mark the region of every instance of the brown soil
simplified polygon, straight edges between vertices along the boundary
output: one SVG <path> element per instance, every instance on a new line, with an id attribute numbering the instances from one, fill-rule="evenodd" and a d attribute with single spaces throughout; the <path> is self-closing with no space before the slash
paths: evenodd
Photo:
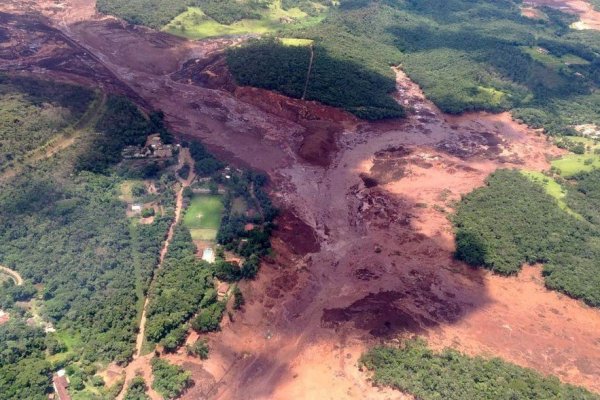
<path id="1" fill-rule="evenodd" d="M 267 171 L 274 200 L 284 211 L 273 241 L 274 253 L 265 262 L 258 279 L 240 284 L 247 301 L 243 311 L 224 319 L 221 332 L 209 335 L 211 358 L 203 363 L 178 353 L 167 357 L 193 371 L 196 384 L 183 397 L 187 399 L 209 398 L 228 399 L 348 398 L 391 399 L 408 397 L 393 391 L 373 388 L 356 366 L 359 355 L 370 345 L 404 336 L 421 335 L 437 347 L 450 345 L 472 354 L 496 355 L 600 392 L 600 312 L 544 288 L 537 268 L 527 268 L 519 277 L 501 278 L 453 261 L 454 240 L 447 214 L 460 196 L 483 184 L 486 177 L 497 168 L 548 169 L 548 158 L 561 153 L 539 133 L 513 122 L 509 114 L 473 113 L 454 118 L 440 113 L 399 70 L 397 99 L 411 110 L 407 120 L 375 123 L 361 122 L 341 111 L 310 102 L 304 102 L 257 89 L 233 88 L 218 54 L 230 41 L 188 42 L 124 25 L 83 10 L 78 14 L 75 0 L 66 2 L 61 11 L 44 11 L 59 34 L 50 28 L 46 35 L 63 35 L 90 54 L 90 66 L 78 71 L 64 71 L 60 63 L 41 70 L 28 67 L 39 59 L 28 55 L 8 60 L 0 59 L 0 69 L 13 71 L 17 68 L 50 76 L 106 82 L 90 70 L 108 71 L 110 90 L 131 90 L 149 106 L 164 110 L 170 127 L 184 136 L 200 138 L 213 151 L 230 162 Z M 0 5 L 0 10 L 16 13 L 55 2 L 44 0 L 32 4 L 11 0 Z M 130 368 L 148 370 L 147 360 L 139 356 Z M 24 29 L 18 43 L 33 40 Z M 49 43 L 36 52 L 50 55 Z"/>
<path id="2" fill-rule="evenodd" d="M 595 10 L 592 4 L 584 0 L 527 0 L 523 3 L 528 6 L 538 7 L 545 6 L 553 7 L 565 12 L 574 14 L 579 16 L 584 29 L 589 29 L 600 30 L 600 11 Z"/>

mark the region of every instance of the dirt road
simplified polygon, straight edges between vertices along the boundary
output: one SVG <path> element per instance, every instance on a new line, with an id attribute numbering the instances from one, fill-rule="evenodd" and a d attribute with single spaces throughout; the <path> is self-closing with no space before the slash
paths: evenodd
<path id="1" fill-rule="evenodd" d="M 196 384 L 183 398 L 254 399 L 287 399 L 291 398 L 348 399 L 405 398 L 397 392 L 374 389 L 357 367 L 357 359 L 369 345 L 418 334 L 435 346 L 451 345 L 470 354 L 494 355 L 600 392 L 600 312 L 544 288 L 536 268 L 528 268 L 518 277 L 504 278 L 471 268 L 453 260 L 454 239 L 448 217 L 454 201 L 484 183 L 485 177 L 498 168 L 521 168 L 539 171 L 549 168 L 548 158 L 561 153 L 538 132 L 516 123 L 506 114 L 471 113 L 458 117 L 443 115 L 425 98 L 419 88 L 398 70 L 398 100 L 412 110 L 406 120 L 375 123 L 361 122 L 343 112 L 311 102 L 296 101 L 263 90 L 231 87 L 224 68 L 203 72 L 228 41 L 187 42 L 101 18 L 76 13 L 77 4 L 69 1 L 59 10 L 43 0 L 37 4 L 60 31 L 102 63 L 72 73 L 75 79 L 91 79 L 89 70 L 108 71 L 152 107 L 165 111 L 169 126 L 183 136 L 200 138 L 209 148 L 228 161 L 266 171 L 271 178 L 271 193 L 282 210 L 273 244 L 276 256 L 264 264 L 257 280 L 241 284 L 247 302 L 244 311 L 225 321 L 221 332 L 209 335 L 211 351 L 209 360 L 201 363 L 177 354 L 172 360 L 192 370 Z M 45 67 L 44 74 L 66 76 L 66 71 Z M 148 365 L 140 356 L 132 364 Z M 28 57 L 38 63 L 42 53 Z M 44 57 L 55 57 L 46 46 Z"/>
<path id="2" fill-rule="evenodd" d="M 14 281 L 15 285 L 20 286 L 24 283 L 23 279 L 19 273 L 7 267 L 1 266 L 0 264 L 0 273 L 3 273 L 7 275 Z"/>
<path id="3" fill-rule="evenodd" d="M 142 355 L 143 345 L 145 341 L 145 330 L 147 318 L 147 310 L 149 302 L 149 296 L 147 296 L 144 303 L 137 336 L 136 337 L 136 349 L 133 361 L 124 369 L 125 381 L 124 388 L 116 399 L 120 400 L 123 399 L 127 388 L 132 379 L 137 375 L 143 376 L 149 385 L 152 381 L 152 377 L 150 361 L 155 356 L 152 352 L 146 355 Z M 180 186 L 176 194 L 176 204 L 174 214 L 174 218 L 170 226 L 159 255 L 159 262 L 153 273 L 153 278 L 150 284 L 152 286 L 153 280 L 157 273 L 162 267 L 165 258 L 168 252 L 169 245 L 172 240 L 175 229 L 181 218 L 183 206 L 183 192 L 186 187 L 189 187 L 195 178 L 194 163 L 187 148 L 182 148 L 179 153 L 178 169 L 187 163 L 190 167 L 190 172 L 187 179 L 184 180 L 177 176 Z M 162 397 L 150 388 L 149 394 L 152 400 L 160 400 Z"/>

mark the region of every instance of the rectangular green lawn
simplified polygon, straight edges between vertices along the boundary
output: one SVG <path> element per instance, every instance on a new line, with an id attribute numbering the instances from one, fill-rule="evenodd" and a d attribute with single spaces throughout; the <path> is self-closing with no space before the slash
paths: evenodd
<path id="1" fill-rule="evenodd" d="M 196 195 L 191 200 L 190 204 L 187 209 L 183 219 L 184 224 L 190 231 L 193 239 L 198 240 L 214 240 L 221 223 L 223 208 L 221 197 L 217 195 Z"/>

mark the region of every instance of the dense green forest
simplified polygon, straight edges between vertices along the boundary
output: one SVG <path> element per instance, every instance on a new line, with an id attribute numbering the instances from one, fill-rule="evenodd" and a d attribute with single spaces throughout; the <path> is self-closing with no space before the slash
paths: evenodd
<path id="1" fill-rule="evenodd" d="M 532 181 L 518 171 L 500 170 L 489 177 L 485 187 L 477 189 L 463 198 L 454 217 L 457 247 L 456 256 L 472 265 L 482 265 L 502 274 L 513 274 L 518 272 L 524 263 L 544 263 L 545 286 L 561 291 L 595 306 L 600 306 L 600 279 L 597 262 L 600 258 L 600 211 L 598 207 L 599 177 L 598 171 L 580 176 L 574 187 L 565 182 L 568 188 L 567 205 L 571 212 L 561 209 L 555 198 L 546 192 L 544 187 Z"/>
<path id="2" fill-rule="evenodd" d="M 548 132 L 556 134 L 569 133 L 573 124 L 598 123 L 600 119 L 598 88 L 600 84 L 600 33 L 592 31 L 573 31 L 568 28 L 574 18 L 555 10 L 544 9 L 547 19 L 533 20 L 521 16 L 518 1 L 499 1 L 452 0 L 443 2 L 433 1 L 355 1 L 344 1 L 321 24 L 298 30 L 283 31 L 279 35 L 313 39 L 316 51 L 315 65 L 318 69 L 319 62 L 335 71 L 344 71 L 332 79 L 314 76 L 309 84 L 319 85 L 320 80 L 342 93 L 339 99 L 344 100 L 346 87 L 359 88 L 354 95 L 365 106 L 376 106 L 371 95 L 377 93 L 377 101 L 382 99 L 381 93 L 394 88 L 390 65 L 399 65 L 422 87 L 428 97 L 444 111 L 454 113 L 476 110 L 499 111 L 513 109 L 517 117 L 536 127 L 543 126 Z M 298 83 L 306 72 L 306 52 L 279 45 L 267 52 L 252 52 L 243 46 L 228 56 L 232 71 L 240 83 L 275 89 L 299 98 Z M 344 104 L 336 104 L 325 92 L 315 89 L 311 98 L 347 108 Z M 248 75 L 260 69 L 262 73 L 253 78 Z M 379 77 L 366 83 L 368 74 Z M 376 112 L 371 118 L 380 118 Z"/>
<path id="3" fill-rule="evenodd" d="M 51 364 L 44 359 L 47 347 L 45 333 L 40 328 L 33 328 L 20 321 L 14 320 L 0 326 L 0 393 L 3 400 L 20 400 L 24 399 L 39 400 L 45 400 L 50 390 Z"/>
<path id="4" fill-rule="evenodd" d="M 0 74 L 0 170 L 11 166 L 14 161 L 20 160 L 28 153 L 47 143 L 58 134 L 73 126 L 84 114 L 95 96 L 93 92 L 78 86 L 52 83 L 23 77 L 15 78 L 9 78 Z"/>
<path id="5" fill-rule="evenodd" d="M 342 108 L 362 118 L 374 120 L 388 118 L 404 117 L 404 111 L 389 95 L 395 88 L 395 81 L 390 73 L 383 75 L 369 70 L 358 63 L 338 59 L 331 55 L 326 47 L 317 45 L 313 47 L 305 46 L 287 46 L 276 40 L 267 40 L 252 42 L 239 48 L 232 49 L 228 54 L 228 64 L 239 85 L 254 86 L 277 91 L 292 97 L 316 100 L 329 105 Z M 311 52 L 314 53 L 312 68 L 308 76 Z"/>
<path id="6" fill-rule="evenodd" d="M 448 349 L 440 353 L 436 353 L 427 348 L 426 344 L 420 340 L 410 340 L 400 348 L 390 347 L 375 347 L 361 357 L 360 363 L 369 370 L 373 371 L 373 381 L 376 385 L 387 386 L 409 393 L 421 400 L 452 400 L 527 399 L 531 400 L 552 399 L 592 400 L 600 397 L 581 388 L 563 384 L 555 377 L 545 377 L 534 371 L 505 362 L 498 358 L 488 359 L 480 357 L 469 357 L 456 351 Z"/>
<path id="7" fill-rule="evenodd" d="M 192 384 L 191 373 L 178 366 L 171 364 L 167 361 L 159 358 L 155 358 L 151 360 L 154 379 L 151 386 L 166 399 L 175 399 L 188 387 Z"/>
<path id="8" fill-rule="evenodd" d="M 129 102 L 121 98 L 109 98 L 90 130 L 77 139 L 77 144 L 52 157 L 25 168 L 18 174 L 0 182 L 0 263 L 18 271 L 26 280 L 25 285 L 16 287 L 10 282 L 0 285 L 0 307 L 9 311 L 16 322 L 32 315 L 14 302 L 34 299 L 39 317 L 53 324 L 57 331 L 57 335 L 48 335 L 44 343 L 29 351 L 27 341 L 30 328 L 23 328 L 23 341 L 11 339 L 0 344 L 0 352 L 13 354 L 14 360 L 10 366 L 0 359 L 2 393 L 20 393 L 16 398 L 44 398 L 50 384 L 49 371 L 68 364 L 74 390 L 103 384 L 95 374 L 93 363 L 126 362 L 132 356 L 140 301 L 147 288 L 152 270 L 157 263 L 160 247 L 173 214 L 173 194 L 167 176 L 156 181 L 157 194 L 139 193 L 137 199 L 154 202 L 165 209 L 165 213 L 156 217 L 153 223 L 144 226 L 126 217 L 126 204 L 120 199 L 124 178 L 137 174 L 134 167 L 122 162 L 116 169 L 123 143 L 142 143 L 147 133 L 161 129 L 160 115 L 148 120 Z M 64 86 L 64 96 L 73 96 L 68 100 L 61 98 L 61 85 L 35 81 L 23 81 L 18 78 L 4 78 L 2 85 L 29 99 L 46 104 L 45 96 L 63 105 L 72 103 L 72 116 L 81 116 L 94 97 L 93 93 L 77 87 Z M 83 164 L 82 160 L 99 160 L 88 155 L 98 141 L 118 143 L 109 158 Z M 0 328 L 13 329 L 12 323 Z M 31 374 L 22 374 L 30 366 Z"/>
<path id="9" fill-rule="evenodd" d="M 187 330 L 181 327 L 201 308 L 207 306 L 216 301 L 216 295 L 213 288 L 213 272 L 210 264 L 196 258 L 195 254 L 196 250 L 188 229 L 181 225 L 177 225 L 162 267 L 157 275 L 149 293 L 150 299 L 147 314 L 146 339 L 154 343 L 161 343 L 168 350 L 174 350 L 182 344 Z"/>
<path id="10" fill-rule="evenodd" d="M 98 11 L 120 17 L 133 24 L 145 25 L 157 29 L 159 29 L 185 10 L 194 2 L 190 0 L 130 0 L 126 1 L 118 0 L 97 0 L 96 5 Z"/>

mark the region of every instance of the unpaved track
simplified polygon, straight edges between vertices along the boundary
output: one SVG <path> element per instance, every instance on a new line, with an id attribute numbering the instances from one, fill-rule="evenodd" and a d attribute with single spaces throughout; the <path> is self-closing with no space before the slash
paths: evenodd
<path id="1" fill-rule="evenodd" d="M 14 281 L 15 285 L 19 286 L 23 285 L 24 281 L 20 274 L 18 272 L 6 267 L 0 265 L 0 273 L 3 273 L 7 275 Z"/>
<path id="2" fill-rule="evenodd" d="M 311 43 L 310 48 L 310 55 L 309 64 L 306 76 L 304 88 L 302 98 L 303 101 L 306 97 L 307 92 L 311 74 L 313 66 L 314 58 L 314 47 Z"/>
<path id="3" fill-rule="evenodd" d="M 274 242 L 276 258 L 264 265 L 257 280 L 241 284 L 247 301 L 244 312 L 235 314 L 234 322 L 225 321 L 222 332 L 210 335 L 211 358 L 203 363 L 178 355 L 171 358 L 193 371 L 196 384 L 183 398 L 256 399 L 353 399 L 402 398 L 400 393 L 372 388 L 357 367 L 357 358 L 369 345 L 400 336 L 418 335 L 428 338 L 434 346 L 451 345 L 470 354 L 495 355 L 558 377 L 600 392 L 600 312 L 544 288 L 536 271 L 528 269 L 520 277 L 504 278 L 470 268 L 453 260 L 454 240 L 446 212 L 453 210 L 451 202 L 483 184 L 486 176 L 498 168 L 523 168 L 540 171 L 549 168 L 548 156 L 560 154 L 540 133 L 514 123 L 508 114 L 473 113 L 458 117 L 443 116 L 422 94 L 419 89 L 398 70 L 398 100 L 414 110 L 406 121 L 367 123 L 326 107 L 287 99 L 264 91 L 227 91 L 193 84 L 193 79 L 171 79 L 187 59 L 212 56 L 225 43 L 217 41 L 183 42 L 110 22 L 78 17 L 72 24 L 72 12 L 48 14 L 61 29 L 153 107 L 164 110 L 171 127 L 182 134 L 202 139 L 210 148 L 228 160 L 267 171 L 272 178 L 271 187 L 276 201 L 284 210 Z M 310 165 L 297 156 L 303 140 L 323 126 L 337 128 L 336 149 L 326 167 Z M 360 174 L 381 174 L 381 185 L 366 188 Z M 400 173 L 386 176 L 388 170 Z"/>
<path id="4" fill-rule="evenodd" d="M 152 378 L 150 362 L 154 355 L 152 352 L 144 356 L 142 355 L 143 345 L 145 341 L 145 330 L 147 319 L 147 309 L 149 302 L 149 294 L 145 299 L 140 320 L 139 328 L 136 340 L 136 349 L 133 361 L 124 369 L 125 378 L 125 382 L 122 390 L 117 399 L 121 400 L 125 395 L 127 388 L 134 377 L 138 374 L 142 375 L 145 379 L 147 384 L 151 384 Z M 168 251 L 169 245 L 172 240 L 175 229 L 181 218 L 183 206 L 183 192 L 186 187 L 189 187 L 195 178 L 194 163 L 187 148 L 182 148 L 179 154 L 178 169 L 187 163 L 190 167 L 190 172 L 188 178 L 182 181 L 177 174 L 180 185 L 180 187 L 176 194 L 176 201 L 175 214 L 160 252 L 159 258 L 159 262 L 153 274 L 153 278 L 150 284 L 152 286 L 157 272 L 161 269 Z M 149 393 L 152 400 L 160 400 L 162 397 L 156 392 L 150 388 Z"/>

